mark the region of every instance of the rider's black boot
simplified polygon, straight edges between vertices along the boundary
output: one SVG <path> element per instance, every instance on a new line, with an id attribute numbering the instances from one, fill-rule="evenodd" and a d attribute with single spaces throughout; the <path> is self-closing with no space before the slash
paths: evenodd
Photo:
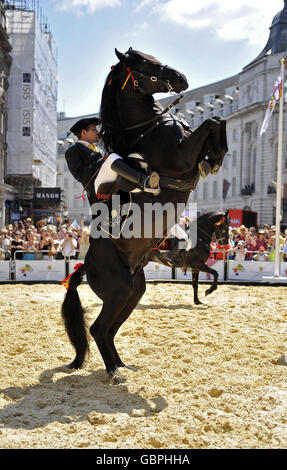
<path id="1" fill-rule="evenodd" d="M 117 158 L 111 165 L 111 169 L 115 171 L 117 174 L 131 182 L 136 184 L 138 188 L 145 192 L 150 193 L 157 196 L 160 192 L 159 181 L 160 177 L 159 177 L 158 173 L 154 172 L 154 171 L 148 176 L 145 174 L 134 169 L 128 165 L 120 158 Z"/>

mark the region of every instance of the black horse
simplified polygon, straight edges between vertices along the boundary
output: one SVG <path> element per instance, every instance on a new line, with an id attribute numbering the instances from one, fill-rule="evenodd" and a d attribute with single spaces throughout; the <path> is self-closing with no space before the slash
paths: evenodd
<path id="1" fill-rule="evenodd" d="M 216 173 L 222 164 L 224 156 L 228 150 L 226 139 L 226 122 L 220 118 L 208 119 L 194 131 L 190 129 L 176 117 L 166 112 L 154 99 L 152 95 L 158 92 L 180 92 L 187 89 L 188 83 L 183 74 L 161 63 L 153 57 L 131 49 L 124 53 L 116 52 L 119 61 L 112 69 L 108 76 L 103 90 L 100 113 L 103 139 L 108 152 L 114 151 L 125 158 L 132 152 L 138 152 L 143 156 L 150 169 L 157 171 L 160 175 L 161 193 L 157 196 L 142 192 L 133 194 L 133 201 L 141 210 L 141 226 L 144 226 L 144 205 L 157 202 L 163 205 L 170 202 L 176 205 L 180 203 L 186 204 L 190 193 L 195 187 L 201 175 L 205 176 L 209 173 Z M 84 312 L 76 289 L 85 273 L 90 287 L 103 302 L 102 310 L 90 328 L 90 332 L 98 347 L 108 373 L 112 377 L 116 377 L 119 367 L 125 367 L 114 345 L 114 338 L 120 327 L 128 318 L 145 292 L 146 287 L 143 268 L 147 264 L 149 253 L 161 238 L 155 233 L 148 237 L 135 238 L 91 237 L 90 245 L 83 266 L 73 273 L 62 307 L 62 315 L 67 333 L 76 352 L 76 357 L 69 367 L 78 369 L 82 366 L 88 351 L 88 340 L 84 317 Z M 163 237 L 176 221 L 163 217 Z"/>
<path id="2" fill-rule="evenodd" d="M 190 225 L 190 230 L 193 231 L 193 226 L 196 222 L 196 229 L 197 233 L 196 240 L 196 246 L 188 251 L 179 247 L 180 242 L 177 238 L 169 240 L 174 242 L 172 260 L 168 256 L 169 252 L 161 249 L 161 247 L 152 250 L 149 260 L 158 263 L 175 268 L 192 269 L 192 282 L 194 294 L 194 304 L 201 304 L 198 295 L 198 282 L 199 272 L 203 272 L 210 273 L 213 277 L 213 284 L 204 292 L 207 296 L 217 289 L 218 276 L 218 272 L 205 264 L 210 256 L 210 245 L 213 234 L 215 233 L 218 245 L 227 245 L 229 237 L 229 215 L 228 211 L 224 212 L 217 211 L 204 214 L 198 217 L 197 220 Z"/>

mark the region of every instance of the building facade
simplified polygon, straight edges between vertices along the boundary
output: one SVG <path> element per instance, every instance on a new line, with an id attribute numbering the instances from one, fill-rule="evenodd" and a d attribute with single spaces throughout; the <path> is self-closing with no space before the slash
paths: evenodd
<path id="1" fill-rule="evenodd" d="M 10 209 L 10 219 L 28 216 L 33 217 L 47 215 L 52 212 L 46 209 L 42 211 L 40 207 L 35 208 L 33 202 L 35 188 L 40 187 L 50 188 L 56 186 L 57 117 L 57 54 L 54 39 L 47 25 L 38 16 L 35 10 L 27 6 L 26 2 L 12 2 L 5 2 L 8 25 L 8 32 L 12 48 L 11 52 L 12 60 L 7 97 L 8 122 L 7 127 L 7 159 L 5 179 L 17 191 L 17 195 Z"/>
<path id="2" fill-rule="evenodd" d="M 214 116 L 220 116 L 227 120 L 227 134 L 229 151 L 225 157 L 223 165 L 216 176 L 210 175 L 205 179 L 200 180 L 195 191 L 190 195 L 190 202 L 197 202 L 199 211 L 207 211 L 219 209 L 243 209 L 258 212 L 258 225 L 275 224 L 276 204 L 277 156 L 278 144 L 278 121 L 279 105 L 277 104 L 270 121 L 267 131 L 260 137 L 260 131 L 275 82 L 280 72 L 280 59 L 287 54 L 287 1 L 285 1 L 283 10 L 276 15 L 272 22 L 269 39 L 264 49 L 250 64 L 246 65 L 239 74 L 194 90 L 186 92 L 180 106 L 175 112 L 181 115 L 195 128 L 205 120 Z M 287 223 L 287 130 L 286 95 L 285 94 L 283 136 L 283 160 L 282 183 L 284 187 L 284 195 L 282 207 L 282 222 Z M 165 105 L 171 100 L 165 99 L 161 103 Z"/>
<path id="3" fill-rule="evenodd" d="M 14 198 L 15 194 L 15 191 L 13 187 L 5 182 L 5 176 L 7 161 L 7 147 L 6 140 L 7 118 L 7 92 L 9 84 L 8 78 L 9 78 L 11 64 L 12 60 L 11 53 L 11 49 L 12 49 L 7 30 L 7 26 L 6 13 L 4 5 L 4 0 L 0 1 L 0 228 L 5 224 L 6 214 L 6 208 Z"/>
<path id="4" fill-rule="evenodd" d="M 279 104 L 276 105 L 267 130 L 261 137 L 260 131 L 275 82 L 280 72 L 280 58 L 287 56 L 287 0 L 285 0 L 283 9 L 274 17 L 270 29 L 270 35 L 266 45 L 260 54 L 238 74 L 208 85 L 184 93 L 183 99 L 173 112 L 185 118 L 194 130 L 205 120 L 214 116 L 220 116 L 227 120 L 227 136 L 229 150 L 217 175 L 210 175 L 205 179 L 200 179 L 196 189 L 190 196 L 189 202 L 196 203 L 199 212 L 223 209 L 243 209 L 256 212 L 258 216 L 257 222 L 260 227 L 265 223 L 275 224 L 276 206 L 277 153 L 278 149 L 278 122 Z M 57 184 L 62 187 L 65 195 L 65 210 L 71 218 L 80 218 L 88 208 L 88 202 L 78 197 L 82 191 L 81 185 L 75 181 L 67 169 L 64 157 L 65 149 L 74 142 L 75 138 L 69 131 L 74 122 L 83 117 L 67 118 L 63 115 L 58 120 L 58 143 Z M 284 111 L 283 148 L 283 160 L 282 183 L 284 187 L 284 194 L 282 208 L 282 222 L 287 224 L 287 113 L 285 98 Z M 163 108 L 172 101 L 171 97 L 160 100 Z"/>

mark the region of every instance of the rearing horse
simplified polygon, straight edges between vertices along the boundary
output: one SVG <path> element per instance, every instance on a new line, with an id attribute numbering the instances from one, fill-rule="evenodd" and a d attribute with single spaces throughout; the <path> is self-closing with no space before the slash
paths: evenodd
<path id="1" fill-rule="evenodd" d="M 115 152 L 125 158 L 132 152 L 140 153 L 151 169 L 157 171 L 160 175 L 161 193 L 157 196 L 142 192 L 132 194 L 133 201 L 141 210 L 141 222 L 144 222 L 144 205 L 157 202 L 163 205 L 169 202 L 175 204 L 182 203 L 186 204 L 190 193 L 195 187 L 201 175 L 205 176 L 209 173 L 216 173 L 222 164 L 227 149 L 225 121 L 218 118 L 208 119 L 193 132 L 186 123 L 166 111 L 153 98 L 153 93 L 174 91 L 178 93 L 188 88 L 188 82 L 183 74 L 161 63 L 153 57 L 130 48 L 125 54 L 115 51 L 119 61 L 112 69 L 108 76 L 103 90 L 100 113 L 103 139 L 108 152 Z M 143 268 L 147 263 L 150 252 L 160 239 L 154 234 L 148 238 L 122 238 L 91 238 L 90 245 L 83 266 L 73 273 L 62 307 L 62 313 L 67 333 L 76 352 L 76 356 L 69 368 L 82 368 L 89 345 L 82 306 L 76 289 L 85 273 L 91 288 L 103 302 L 102 310 L 90 328 L 90 332 L 96 343 L 104 362 L 108 375 L 116 378 L 119 367 L 125 367 L 115 347 L 114 338 L 120 327 L 128 318 L 145 292 L 146 286 Z M 167 233 L 176 220 L 163 219 L 163 235 Z"/>

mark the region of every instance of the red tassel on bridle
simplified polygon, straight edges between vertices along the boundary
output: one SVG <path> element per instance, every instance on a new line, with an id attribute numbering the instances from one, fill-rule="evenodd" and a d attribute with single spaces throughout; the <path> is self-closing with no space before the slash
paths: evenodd
<path id="1" fill-rule="evenodd" d="M 122 87 L 122 89 L 123 91 L 130 77 L 132 78 L 134 90 L 134 92 L 136 87 L 135 83 L 135 79 L 133 74 L 130 68 L 131 67 L 126 67 L 126 69 L 128 73 L 125 81 Z"/>
<path id="2" fill-rule="evenodd" d="M 216 223 L 214 224 L 218 226 L 219 225 L 223 224 L 225 221 L 226 220 L 225 217 L 222 217 L 222 219 Z"/>

